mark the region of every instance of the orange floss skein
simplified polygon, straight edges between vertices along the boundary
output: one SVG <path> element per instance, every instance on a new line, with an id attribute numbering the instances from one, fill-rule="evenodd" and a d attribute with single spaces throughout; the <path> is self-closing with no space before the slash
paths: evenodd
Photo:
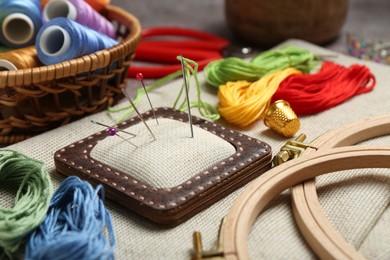
<path id="1" fill-rule="evenodd" d="M 245 81 L 228 82 L 224 85 L 221 85 L 218 92 L 219 102 L 218 108 L 223 118 L 231 123 L 242 127 L 246 127 L 263 116 L 270 103 L 272 97 L 283 80 L 292 75 L 301 75 L 302 72 L 293 68 L 288 68 L 283 70 L 268 74 L 257 81 L 252 83 Z"/>

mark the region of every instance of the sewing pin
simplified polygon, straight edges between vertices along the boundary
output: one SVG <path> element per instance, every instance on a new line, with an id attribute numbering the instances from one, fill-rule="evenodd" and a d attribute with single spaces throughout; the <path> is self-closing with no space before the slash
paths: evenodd
<path id="1" fill-rule="evenodd" d="M 128 134 L 134 137 L 131 138 L 137 137 L 136 136 L 136 135 L 126 131 L 113 127 L 111 127 L 107 125 L 101 123 L 93 120 L 91 120 L 91 123 L 93 123 L 107 128 L 108 130 L 108 135 L 113 136 L 115 135 L 116 136 L 127 142 L 137 148 L 139 147 L 137 146 L 128 140 L 121 136 L 117 133 L 118 131 L 121 132 Z"/>
<path id="2" fill-rule="evenodd" d="M 148 101 L 153 113 L 155 119 L 158 125 L 159 125 L 158 119 L 157 118 L 153 107 L 150 99 L 146 88 L 143 80 L 143 74 L 141 73 L 137 73 L 136 78 L 137 80 L 141 81 L 143 88 L 147 97 Z"/>
<path id="3" fill-rule="evenodd" d="M 156 137 L 155 136 L 147 124 L 138 110 L 130 97 L 125 90 L 126 89 L 122 89 L 122 91 L 126 98 L 129 102 L 140 119 L 148 130 L 151 135 L 152 136 L 155 141 L 156 139 Z"/>
<path id="4" fill-rule="evenodd" d="M 180 55 L 180 59 L 181 63 L 183 78 L 184 82 L 184 86 L 186 94 L 187 106 L 188 112 L 188 116 L 191 132 L 191 138 L 195 137 L 194 136 L 193 131 L 193 126 L 191 113 L 190 106 L 189 96 L 188 89 L 185 72 L 184 67 L 184 63 L 182 55 Z"/>

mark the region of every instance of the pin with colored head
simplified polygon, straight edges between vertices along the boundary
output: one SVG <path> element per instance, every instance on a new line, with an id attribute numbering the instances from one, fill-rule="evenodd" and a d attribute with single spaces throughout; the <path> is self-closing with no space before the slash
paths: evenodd
<path id="1" fill-rule="evenodd" d="M 123 130 L 113 127 L 109 126 L 99 122 L 92 120 L 91 119 L 91 123 L 99 125 L 107 128 L 107 132 L 109 136 L 116 136 L 127 142 L 132 145 L 132 146 L 137 147 L 136 145 L 130 142 L 130 141 L 119 135 L 118 136 L 118 132 L 122 132 L 132 136 L 131 138 L 137 137 L 136 136 L 136 135 L 127 131 Z"/>
<path id="2" fill-rule="evenodd" d="M 148 100 L 150 106 L 157 124 L 159 124 L 159 123 L 156 116 L 155 112 L 150 99 L 146 88 L 143 80 L 143 74 L 141 73 L 137 73 L 136 78 L 137 80 L 141 81 L 141 83 L 142 85 Z"/>
<path id="3" fill-rule="evenodd" d="M 122 89 L 122 91 L 126 98 L 129 102 L 133 108 L 134 110 L 137 114 L 137 115 L 143 123 L 155 141 L 156 139 L 156 137 L 155 136 L 147 124 L 138 110 L 130 97 L 125 90 L 126 89 Z"/>

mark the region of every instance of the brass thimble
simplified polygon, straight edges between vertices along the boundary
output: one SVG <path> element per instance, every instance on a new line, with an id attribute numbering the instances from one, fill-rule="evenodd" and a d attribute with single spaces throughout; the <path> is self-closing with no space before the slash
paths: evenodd
<path id="1" fill-rule="evenodd" d="M 299 130 L 300 126 L 300 122 L 295 113 L 292 109 L 287 101 L 281 100 L 277 100 L 269 106 L 265 114 L 264 120 L 264 124 L 272 129 L 277 132 L 287 137 L 291 137 L 295 135 L 295 133 Z"/>

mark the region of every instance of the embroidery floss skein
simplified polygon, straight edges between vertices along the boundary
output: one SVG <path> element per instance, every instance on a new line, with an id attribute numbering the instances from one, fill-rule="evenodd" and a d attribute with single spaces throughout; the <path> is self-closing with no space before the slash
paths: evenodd
<path id="1" fill-rule="evenodd" d="M 114 26 L 104 17 L 96 11 L 88 4 L 83 0 L 55 0 L 47 3 L 43 11 L 43 16 L 45 21 L 49 21 L 57 17 L 65 17 L 69 19 L 73 20 L 94 30 L 104 34 L 114 39 L 116 34 Z"/>
<path id="2" fill-rule="evenodd" d="M 35 37 L 42 24 L 40 6 L 39 0 L 4 0 L 0 2 L 0 22 L 1 26 L 0 35 L 0 42 L 9 47 L 14 48 L 26 47 L 35 43 Z"/>
<path id="3" fill-rule="evenodd" d="M 242 127 L 246 127 L 263 116 L 270 102 L 273 95 L 276 91 L 282 81 L 291 75 L 299 75 L 303 72 L 293 68 L 288 68 L 281 71 L 277 71 L 266 75 L 257 81 L 252 83 L 245 81 L 228 82 L 224 85 L 221 85 L 218 92 L 219 104 L 218 108 L 222 117 L 231 123 Z"/>
<path id="4" fill-rule="evenodd" d="M 206 77 L 206 81 L 211 85 L 217 87 L 229 81 L 245 80 L 253 82 L 259 79 L 269 73 L 291 67 L 298 69 L 307 74 L 318 62 L 317 56 L 307 50 L 292 46 L 286 46 L 278 49 L 263 52 L 254 58 L 249 62 L 239 58 L 233 57 L 223 59 L 211 62 L 205 67 Z"/>
<path id="5" fill-rule="evenodd" d="M 299 115 L 304 115 L 317 113 L 326 110 L 343 102 L 356 95 L 362 94 L 370 91 L 375 87 L 376 81 L 375 77 L 366 66 L 362 65 L 354 64 L 347 68 L 341 65 L 331 62 L 324 61 L 320 71 L 314 74 L 298 75 L 293 75 L 287 78 L 282 82 L 273 97 L 273 100 L 283 99 L 289 102 L 294 111 Z"/>
<path id="6" fill-rule="evenodd" d="M 38 67 L 42 65 L 37 55 L 37 52 L 35 46 L 31 46 L 23 48 L 12 50 L 13 51 L 9 51 L 2 53 L 0 53 L 0 71 L 18 70 L 21 69 Z"/>
<path id="7" fill-rule="evenodd" d="M 26 246 L 26 252 L 25 259 L 59 259 L 114 259 L 114 249 L 115 241 L 112 223 L 109 211 L 104 207 L 104 190 L 100 184 L 95 190 L 88 182 L 80 180 L 78 177 L 72 176 L 64 180 L 54 194 L 52 198 L 47 216 L 42 223 L 31 235 Z M 105 236 L 107 233 L 108 239 Z M 100 191 L 101 199 L 99 196 Z"/>
<path id="8" fill-rule="evenodd" d="M 1 183 L 7 183 L 7 185 L 17 185 L 18 186 L 13 208 L 6 208 L 0 207 L 0 260 L 6 257 L 11 258 L 13 253 L 16 251 L 26 236 L 42 222 L 48 209 L 52 193 L 52 183 L 49 175 L 43 167 L 43 163 L 33 159 L 13 150 L 0 149 L 0 179 Z"/>
<path id="9" fill-rule="evenodd" d="M 104 49 L 111 47 L 118 42 L 105 35 L 88 28 L 66 18 L 56 18 L 43 25 L 38 34 L 36 44 L 37 51 L 39 59 L 46 65 L 58 63 L 92 53 Z"/>

